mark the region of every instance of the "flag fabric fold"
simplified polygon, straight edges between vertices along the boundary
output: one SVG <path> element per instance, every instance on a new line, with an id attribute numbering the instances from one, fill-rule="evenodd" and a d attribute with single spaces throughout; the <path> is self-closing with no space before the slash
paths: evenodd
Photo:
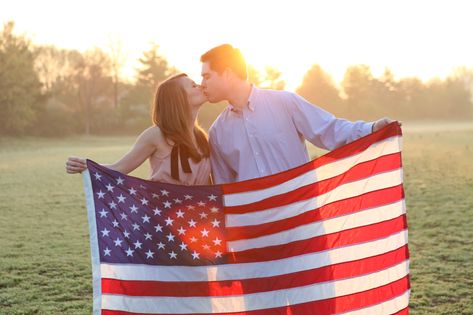
<path id="1" fill-rule="evenodd" d="M 184 186 L 147 181 L 119 173 L 87 159 L 88 168 L 83 174 L 89 224 L 93 279 L 93 314 L 119 315 L 144 314 L 244 314 L 252 315 L 287 314 L 407 314 L 410 291 L 406 212 L 404 198 L 401 151 L 402 131 L 396 122 L 379 131 L 359 139 L 300 166 L 282 173 L 237 183 L 203 186 Z"/>

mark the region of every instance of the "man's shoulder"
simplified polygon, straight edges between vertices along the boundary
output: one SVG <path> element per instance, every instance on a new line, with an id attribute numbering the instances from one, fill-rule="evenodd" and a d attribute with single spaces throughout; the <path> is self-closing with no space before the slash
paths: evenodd
<path id="1" fill-rule="evenodd" d="M 259 88 L 258 88 L 257 92 L 260 96 L 261 95 L 268 97 L 271 97 L 284 98 L 292 96 L 292 95 L 296 93 L 285 90 L 264 89 L 263 89 Z"/>

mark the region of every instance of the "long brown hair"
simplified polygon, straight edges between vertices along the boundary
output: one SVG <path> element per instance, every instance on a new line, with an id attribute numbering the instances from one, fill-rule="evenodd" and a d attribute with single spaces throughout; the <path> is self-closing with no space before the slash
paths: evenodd
<path id="1" fill-rule="evenodd" d="M 188 77 L 184 72 L 170 77 L 161 83 L 157 89 L 155 95 L 152 114 L 152 120 L 155 125 L 159 127 L 167 140 L 171 140 L 174 144 L 186 149 L 190 157 L 196 162 L 200 161 L 202 157 L 208 157 L 210 153 L 207 134 L 195 121 L 192 131 L 189 127 L 192 120 L 192 114 L 186 91 L 178 79 L 182 77 Z M 192 135 L 195 137 L 196 143 L 194 143 Z"/>

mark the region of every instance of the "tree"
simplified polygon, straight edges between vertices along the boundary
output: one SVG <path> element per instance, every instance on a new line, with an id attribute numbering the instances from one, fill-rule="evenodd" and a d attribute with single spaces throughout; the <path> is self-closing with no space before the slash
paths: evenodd
<path id="1" fill-rule="evenodd" d="M 109 45 L 109 56 L 111 64 L 112 77 L 113 81 L 114 109 L 118 108 L 119 98 L 119 90 L 118 92 L 120 78 L 121 74 L 121 70 L 126 61 L 127 57 L 123 50 L 123 46 L 121 40 L 112 40 L 111 38 Z"/>
<path id="2" fill-rule="evenodd" d="M 388 88 L 382 80 L 377 79 L 372 75 L 370 67 L 366 65 L 357 65 L 348 67 L 342 82 L 343 91 L 346 96 L 347 110 L 351 119 L 374 119 L 379 118 L 380 115 L 385 115 L 387 111 L 383 108 L 386 101 L 386 93 Z"/>
<path id="3" fill-rule="evenodd" d="M 14 22 L 6 22 L 0 36 L 0 132 L 12 134 L 25 131 L 35 121 L 38 105 L 41 100 L 41 85 L 34 67 L 35 56 L 32 50 L 31 44 L 29 40 L 23 36 L 13 35 Z"/>
<path id="4" fill-rule="evenodd" d="M 255 85 L 259 87 L 262 82 L 261 73 L 253 66 L 249 64 L 248 64 L 247 68 L 247 72 L 248 82 Z"/>
<path id="5" fill-rule="evenodd" d="M 248 64 L 248 81 L 256 86 L 267 89 L 283 90 L 285 86 L 285 82 L 280 79 L 282 73 L 275 68 L 270 66 L 266 66 L 264 73 L 259 72 L 254 66 Z"/>
<path id="6" fill-rule="evenodd" d="M 103 106 L 99 108 L 99 105 L 105 105 L 112 103 L 107 100 L 108 93 L 111 88 L 112 84 L 110 65 L 111 65 L 110 60 L 106 54 L 99 49 L 95 49 L 85 53 L 75 66 L 75 72 L 72 77 L 77 93 L 80 111 L 83 115 L 85 131 L 87 135 L 91 133 L 91 127 L 93 120 L 94 110 L 103 109 Z M 111 108 L 107 108 L 104 110 L 108 110 Z"/>
<path id="7" fill-rule="evenodd" d="M 178 73 L 177 69 L 170 66 L 167 60 L 159 51 L 160 46 L 153 43 L 150 49 L 144 52 L 142 57 L 138 60 L 141 64 L 137 74 L 135 87 L 128 96 L 124 102 L 128 105 L 150 105 L 156 87 L 165 79 L 174 74 Z"/>
<path id="8" fill-rule="evenodd" d="M 301 85 L 296 92 L 314 104 L 318 105 L 332 113 L 338 116 L 345 116 L 343 105 L 343 102 L 339 94 L 339 91 L 336 87 L 330 75 L 323 70 L 320 65 L 313 65 L 309 71 L 305 75 Z"/>

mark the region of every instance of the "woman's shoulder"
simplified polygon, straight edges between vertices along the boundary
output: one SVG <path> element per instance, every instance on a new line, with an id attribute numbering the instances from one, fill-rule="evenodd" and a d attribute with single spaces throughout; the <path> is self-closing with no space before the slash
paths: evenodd
<path id="1" fill-rule="evenodd" d="M 146 139 L 146 141 L 155 145 L 158 147 L 160 147 L 165 144 L 166 144 L 166 140 L 164 134 L 159 127 L 160 126 L 150 126 L 142 132 L 141 136 Z"/>
<path id="2" fill-rule="evenodd" d="M 159 126 L 155 125 L 149 127 L 143 131 L 143 134 L 145 134 L 148 136 L 153 136 L 164 137 L 164 136 Z"/>

